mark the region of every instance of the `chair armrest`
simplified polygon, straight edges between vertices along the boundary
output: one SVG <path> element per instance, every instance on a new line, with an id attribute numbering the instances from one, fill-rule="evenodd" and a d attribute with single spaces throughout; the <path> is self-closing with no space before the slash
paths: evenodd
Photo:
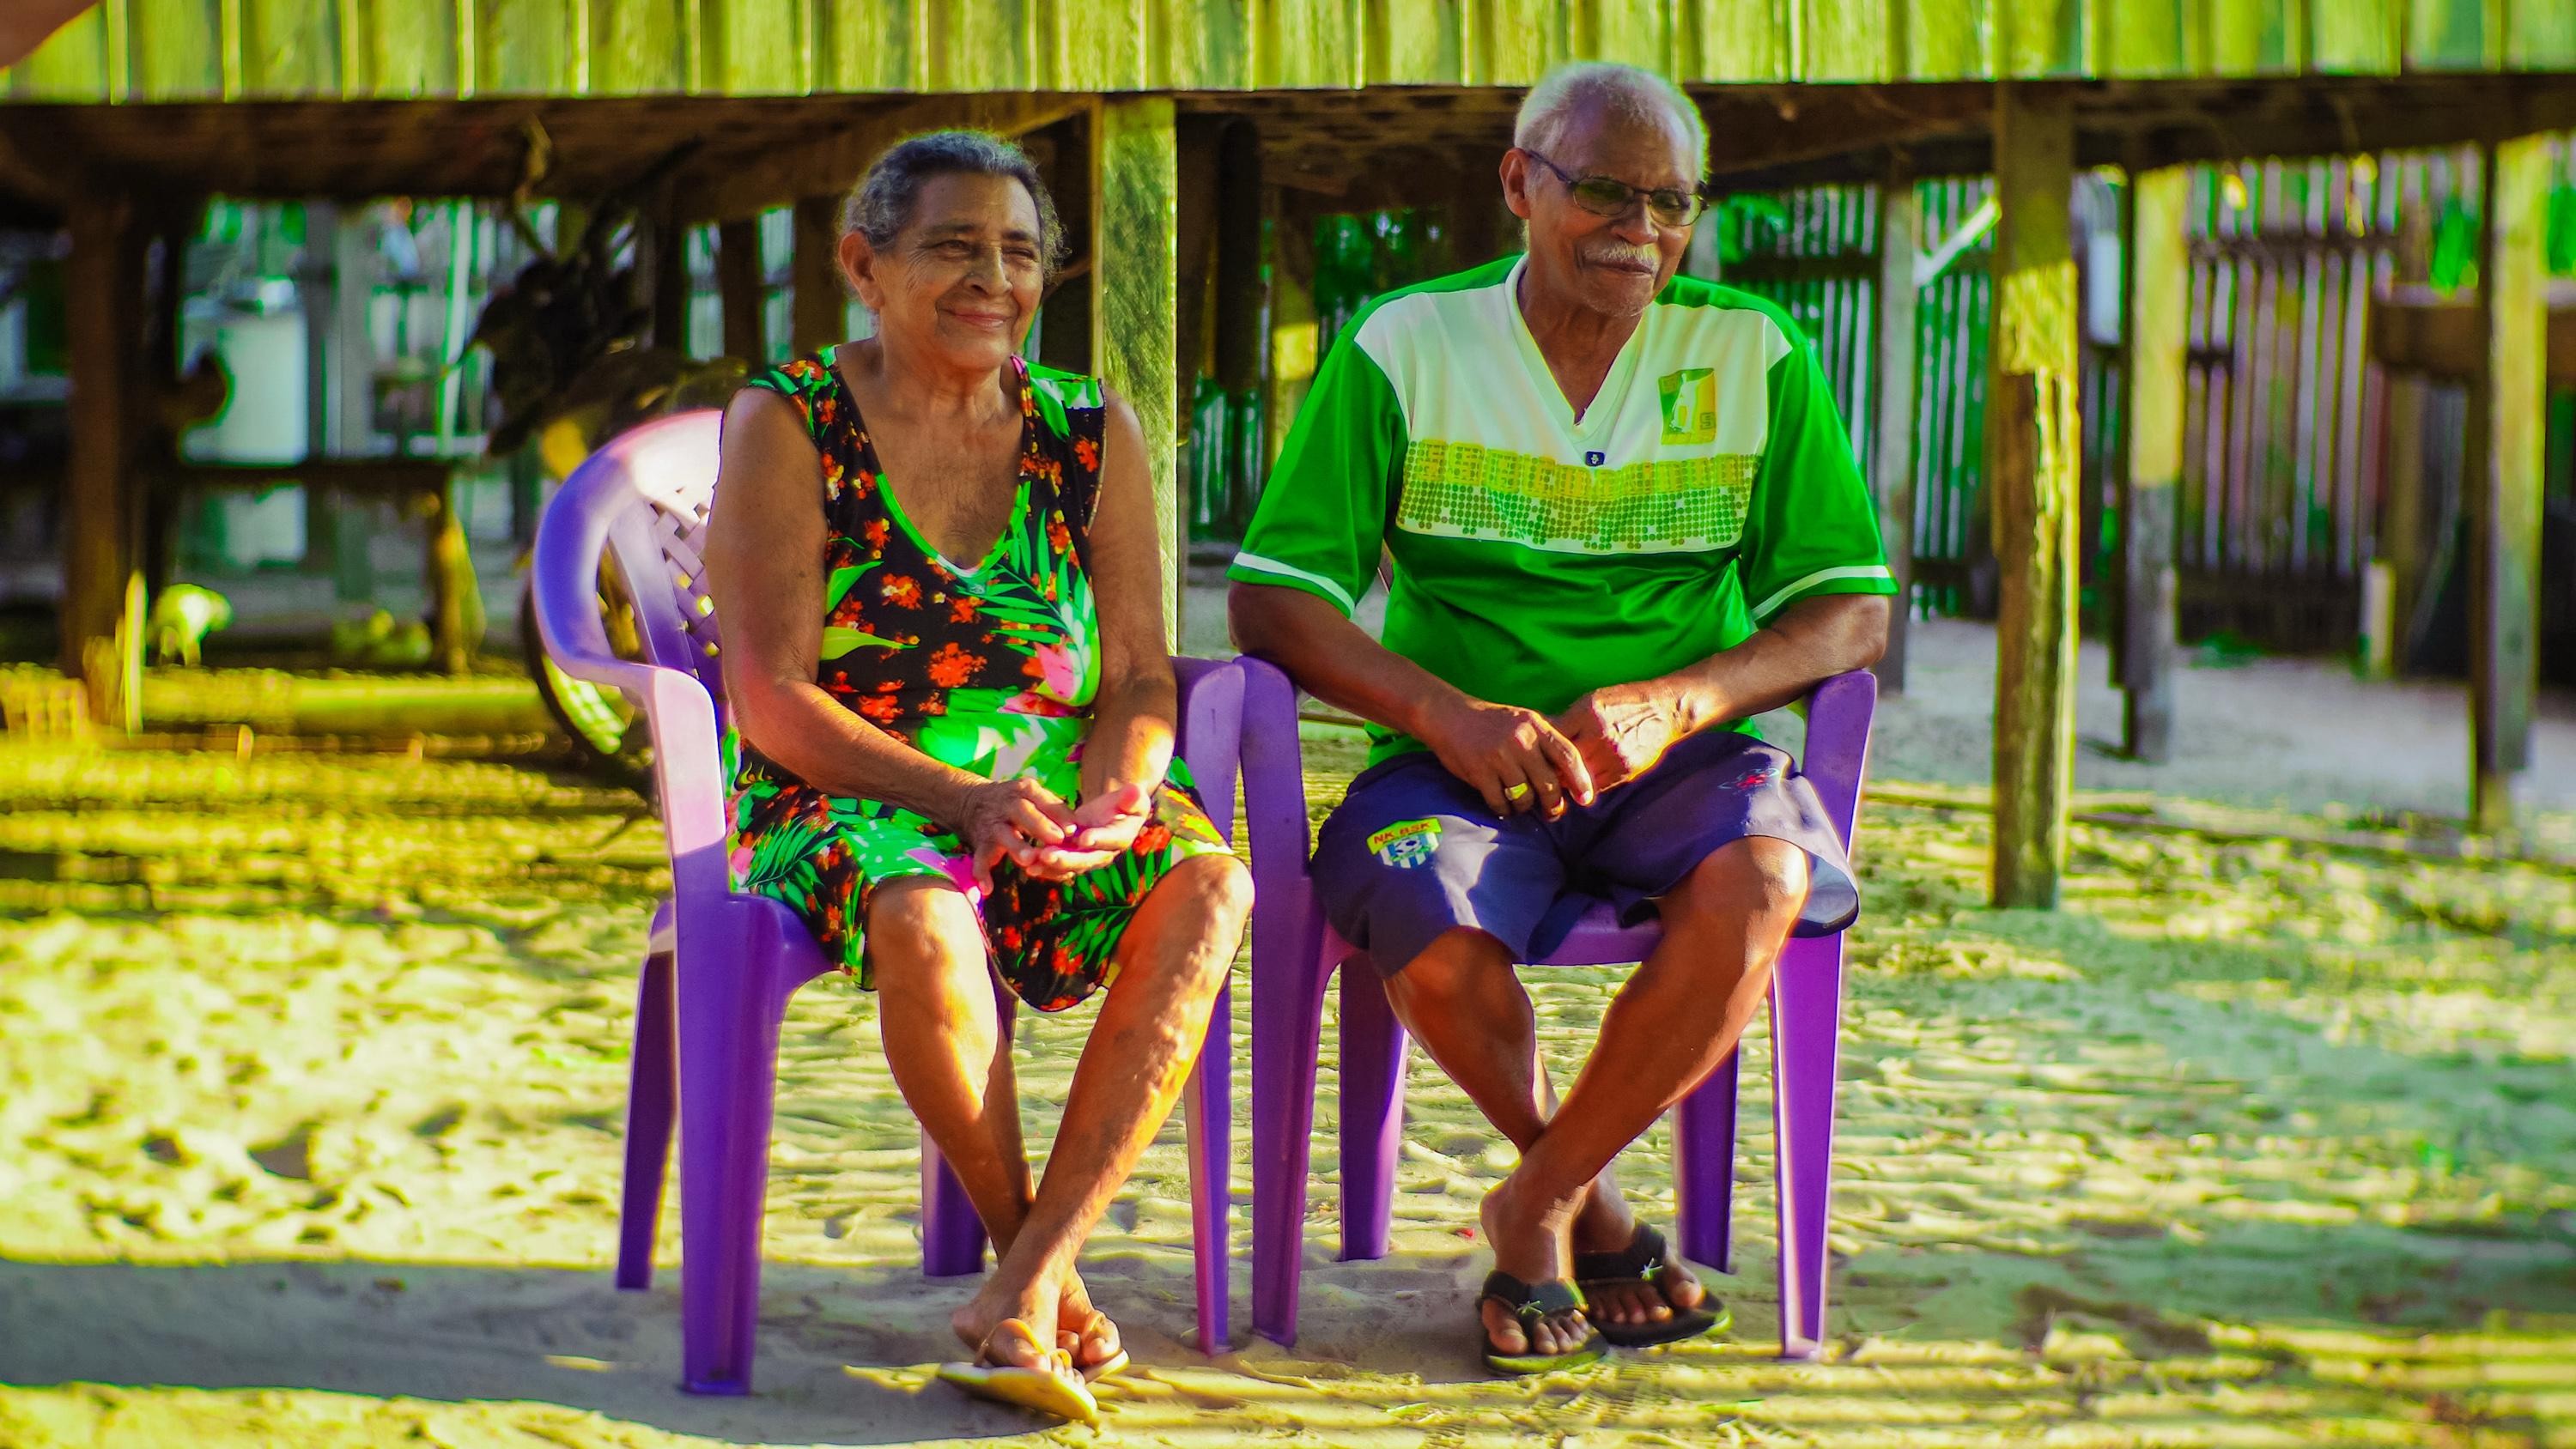
<path id="1" fill-rule="evenodd" d="M 1243 682 L 1241 766 L 1243 773 L 1247 839 L 1258 876 L 1275 872 L 1302 879 L 1306 872 L 1310 838 L 1294 683 L 1279 667 L 1250 655 L 1235 660 Z"/>
<path id="2" fill-rule="evenodd" d="M 1232 662 L 1175 655 L 1171 660 L 1177 688 L 1177 731 L 1174 748 L 1187 763 L 1210 818 L 1221 835 L 1231 836 L 1235 787 L 1240 757 L 1242 689 L 1241 674 Z"/>
<path id="3" fill-rule="evenodd" d="M 1800 768 L 1811 783 L 1848 852 L 1853 840 L 1877 697 L 1877 680 L 1870 672 L 1859 670 L 1834 676 L 1820 683 L 1808 698 L 1806 745 Z"/>

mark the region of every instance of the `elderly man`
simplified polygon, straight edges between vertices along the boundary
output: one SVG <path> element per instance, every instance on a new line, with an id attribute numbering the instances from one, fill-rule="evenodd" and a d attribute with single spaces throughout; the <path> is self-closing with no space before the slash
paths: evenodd
<path id="1" fill-rule="evenodd" d="M 1840 930 L 1858 911 L 1856 886 L 1810 785 L 1744 722 L 1880 655 L 1892 592 L 1870 500 L 1811 350 L 1779 308 L 1676 272 L 1704 201 L 1705 128 L 1686 97 L 1646 71 L 1594 63 L 1556 70 L 1527 97 L 1499 172 L 1507 204 L 1527 222 L 1527 254 L 1379 297 L 1338 338 L 1287 441 L 1231 577 L 1236 642 L 1371 723 L 1371 763 L 1320 833 L 1313 872 L 1333 926 L 1370 956 L 1403 1023 L 1522 1154 L 1480 1213 L 1497 1264 L 1478 1306 L 1489 1365 L 1530 1373 L 1724 1327 L 1725 1313 L 1631 1211 L 1610 1174 L 1613 1158 L 1734 1050 L 1788 936 Z M 1537 1057 L 1534 1014 L 1514 965 L 1550 950 L 1594 898 L 1633 920 L 1661 914 L 1663 942 L 1606 1009 L 1597 1044 L 1560 1103 Z M 1392 560 L 1382 645 L 1350 620 L 1383 552 Z"/>

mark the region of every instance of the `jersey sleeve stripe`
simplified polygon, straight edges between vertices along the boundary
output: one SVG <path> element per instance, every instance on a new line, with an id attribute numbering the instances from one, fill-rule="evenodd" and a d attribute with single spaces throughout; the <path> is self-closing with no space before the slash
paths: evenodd
<path id="1" fill-rule="evenodd" d="M 1235 568 L 1267 573 L 1298 581 L 1338 605 L 1347 616 L 1356 612 L 1356 601 L 1343 587 L 1333 580 L 1322 575 L 1246 551 L 1237 554 L 1233 562 Z"/>
<path id="2" fill-rule="evenodd" d="M 1839 566 L 1816 571 L 1782 588 L 1756 606 L 1751 612 L 1756 622 L 1762 622 L 1800 593 L 1821 584 L 1843 580 L 1880 580 L 1893 583 L 1892 573 L 1885 564 Z"/>

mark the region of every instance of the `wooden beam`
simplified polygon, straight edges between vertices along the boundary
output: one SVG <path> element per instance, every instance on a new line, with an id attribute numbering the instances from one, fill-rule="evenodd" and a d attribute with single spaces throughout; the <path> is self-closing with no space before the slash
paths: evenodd
<path id="1" fill-rule="evenodd" d="M 2123 311 L 2125 460 L 2118 472 L 2119 542 L 2115 593 L 2119 618 L 2119 683 L 2124 692 L 2123 749 L 2133 758 L 2159 764 L 2169 759 L 2177 644 L 2178 585 L 2173 543 L 2182 463 L 2189 257 L 2185 228 L 2189 173 L 2181 167 L 2133 172 L 2125 214 Z"/>
<path id="2" fill-rule="evenodd" d="M 1901 694 L 1905 687 L 1913 576 L 1912 555 L 1916 494 L 1916 288 L 1913 272 L 1920 241 L 1921 209 L 1913 178 L 1899 170 L 1886 177 L 1879 187 L 1875 333 L 1877 388 L 1871 466 L 1883 547 L 1898 590 L 1891 604 L 1887 648 L 1875 670 L 1883 689 Z"/>
<path id="3" fill-rule="evenodd" d="M 2542 360 L 2548 202 L 2553 169 L 2548 136 L 2526 134 L 2487 147 L 2478 310 L 2487 342 L 2482 367 L 2470 393 L 2469 465 L 2464 472 L 2472 561 L 2470 603 L 2472 754 L 2470 825 L 2483 832 L 2505 831 L 2515 824 L 2515 793 L 2531 759 L 2530 741 L 2537 683 L 2538 592 L 2544 463 L 2546 394 Z"/>
<path id="4" fill-rule="evenodd" d="M 722 222 L 718 231 L 717 270 L 725 355 L 741 359 L 755 372 L 767 366 L 764 320 L 764 286 L 759 223 L 753 219 Z"/>
<path id="5" fill-rule="evenodd" d="M 2427 285 L 2399 285 L 2370 301 L 2368 345 L 2372 358 L 2385 368 L 2465 383 L 2475 378 L 2487 357 L 2487 339 L 2476 302 L 2470 294 L 2443 296 Z M 2551 386 L 2576 386 L 2576 281 L 2554 280 L 2545 284 L 2546 325 L 2543 365 Z"/>
<path id="6" fill-rule="evenodd" d="M 808 356 L 845 339 L 847 328 L 847 301 L 837 257 L 839 201 L 833 196 L 804 197 L 795 202 L 791 275 L 792 302 L 791 355 Z"/>
<path id="7" fill-rule="evenodd" d="M 134 210 L 124 197 L 78 198 L 68 210 L 71 249 L 65 276 L 66 325 L 71 379 L 69 461 L 62 531 L 64 582 L 58 663 L 63 672 L 86 683 L 93 719 L 111 724 L 129 715 L 128 682 L 140 661 L 140 631 L 126 627 L 129 589 L 139 581 L 140 505 L 133 463 L 138 416 L 136 342 L 142 319 L 143 265 Z"/>
<path id="8" fill-rule="evenodd" d="M 1986 461 L 2000 579 L 1994 753 L 1993 901 L 1998 907 L 2055 908 L 2065 861 L 2072 778 L 2078 616 L 2077 482 L 2081 465 L 2075 272 L 2069 211 L 2074 139 L 2071 102 L 2063 91 L 2001 85 L 1995 112 L 1999 221 L 1996 228 Z"/>
<path id="9" fill-rule="evenodd" d="M 1102 105 L 1096 139 L 1100 176 L 1096 274 L 1101 278 L 1102 378 L 1128 399 L 1142 427 L 1153 486 L 1164 584 L 1163 615 L 1168 642 L 1178 640 L 1184 516 L 1177 494 L 1175 406 L 1177 369 L 1178 215 L 1179 152 L 1174 106 L 1167 95 L 1113 98 Z"/>
<path id="10" fill-rule="evenodd" d="M 910 134 L 952 127 L 981 129 L 1015 137 L 1087 111 L 1093 101 L 1086 95 L 1041 92 L 920 96 L 884 106 L 856 124 L 837 123 L 818 128 L 809 140 L 777 146 L 750 164 L 711 161 L 681 194 L 686 216 L 696 220 L 735 221 L 807 196 L 846 192 L 884 150 Z"/>

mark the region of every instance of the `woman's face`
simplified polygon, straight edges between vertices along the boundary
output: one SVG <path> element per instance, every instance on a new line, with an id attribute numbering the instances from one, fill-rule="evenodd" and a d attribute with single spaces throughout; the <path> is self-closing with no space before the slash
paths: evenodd
<path id="1" fill-rule="evenodd" d="M 882 252 L 854 233 L 842 239 L 840 256 L 861 301 L 876 314 L 880 338 L 899 347 L 919 349 L 962 369 L 997 369 L 1021 347 L 1034 320 L 1044 285 L 1040 222 L 1032 196 L 1015 178 L 954 172 L 929 178 L 919 190 L 909 222 Z"/>

